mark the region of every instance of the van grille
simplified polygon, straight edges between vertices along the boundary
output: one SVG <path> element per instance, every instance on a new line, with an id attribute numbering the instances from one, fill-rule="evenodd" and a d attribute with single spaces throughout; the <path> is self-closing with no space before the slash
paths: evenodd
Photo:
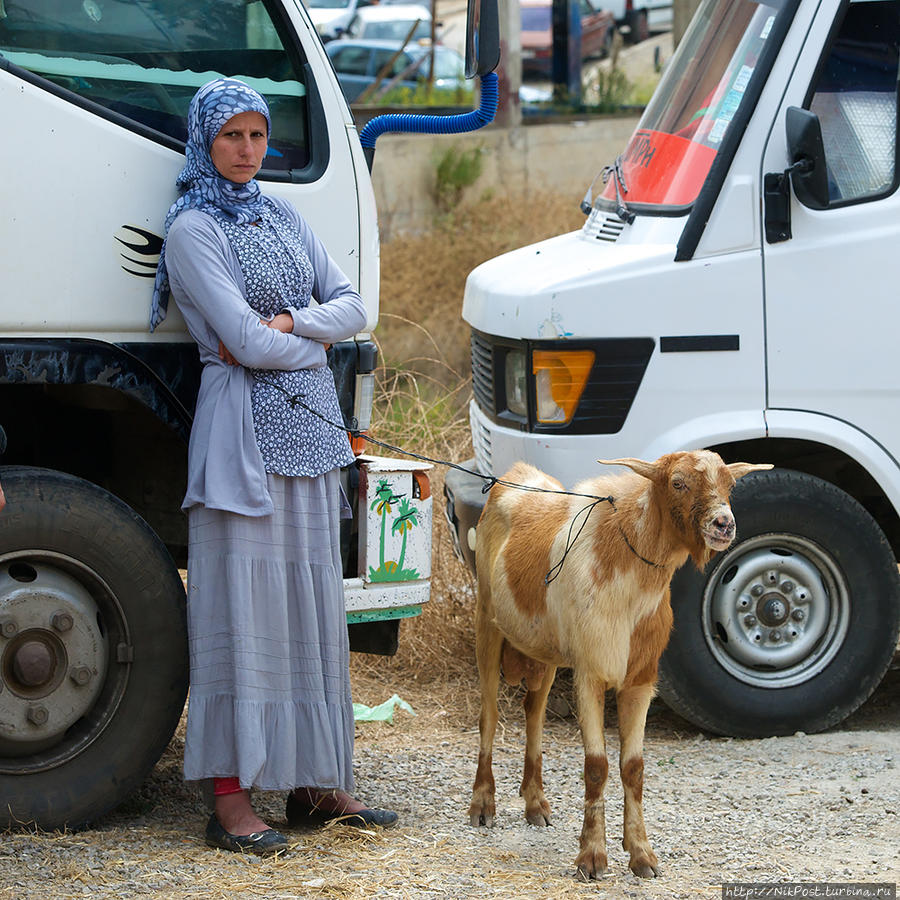
<path id="1" fill-rule="evenodd" d="M 473 393 L 476 401 L 483 410 L 490 411 L 494 406 L 494 391 L 493 354 L 491 344 L 477 332 L 473 330 L 471 338 L 471 363 L 473 382 Z"/>
<path id="2" fill-rule="evenodd" d="M 616 242 L 623 230 L 626 223 L 616 215 L 603 213 L 597 209 L 593 209 L 582 229 L 583 234 L 587 237 L 611 243 Z"/>

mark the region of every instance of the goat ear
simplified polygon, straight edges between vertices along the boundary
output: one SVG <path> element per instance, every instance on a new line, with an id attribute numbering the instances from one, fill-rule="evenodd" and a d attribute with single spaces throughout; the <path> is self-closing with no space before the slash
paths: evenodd
<path id="1" fill-rule="evenodd" d="M 736 480 L 751 472 L 756 471 L 771 470 L 774 466 L 771 464 L 753 464 L 741 462 L 728 464 L 727 468 Z"/>
<path id="2" fill-rule="evenodd" d="M 597 462 L 606 465 L 621 465 L 629 467 L 638 474 L 652 481 L 657 477 L 659 470 L 656 462 L 649 462 L 634 458 L 618 458 L 620 459 L 606 460 L 601 459 Z"/>

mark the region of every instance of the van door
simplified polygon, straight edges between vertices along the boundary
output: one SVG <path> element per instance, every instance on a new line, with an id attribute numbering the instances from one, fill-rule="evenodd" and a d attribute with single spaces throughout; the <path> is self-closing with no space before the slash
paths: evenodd
<path id="1" fill-rule="evenodd" d="M 166 211 L 176 197 L 175 179 L 182 166 L 188 104 L 199 86 L 218 75 L 243 79 L 269 99 L 273 132 L 260 178 L 265 191 L 292 200 L 354 282 L 359 280 L 359 206 L 348 134 L 349 114 L 315 35 L 297 4 L 275 0 L 142 0 L 138 3 L 95 0 L 2 0 L 0 20 L 0 103 L 4 135 L 0 155 L 4 173 L 4 209 L 15 211 L 15 225 L 4 228 L 0 259 L 4 296 L 22 298 L 3 330 L 23 334 L 60 334 L 147 339 L 148 308 Z M 153 340 L 184 330 L 174 309 Z"/>
<path id="2" fill-rule="evenodd" d="M 897 413 L 900 390 L 896 327 L 900 276 L 900 202 L 897 159 L 897 89 L 900 48 L 900 1 L 870 0 L 845 4 L 834 21 L 827 11 L 815 21 L 775 122 L 762 171 L 778 172 L 787 166 L 785 119 L 787 106 L 801 106 L 816 113 L 821 124 L 828 174 L 828 202 L 825 209 L 808 209 L 791 193 L 792 238 L 780 243 L 764 244 L 768 387 L 768 407 L 821 413 L 853 424 L 895 454 L 900 447 L 900 418 Z"/>

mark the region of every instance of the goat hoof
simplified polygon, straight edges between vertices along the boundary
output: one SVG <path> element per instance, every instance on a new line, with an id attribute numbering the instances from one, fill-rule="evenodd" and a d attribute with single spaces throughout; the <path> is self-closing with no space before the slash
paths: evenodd
<path id="1" fill-rule="evenodd" d="M 576 880 L 588 882 L 593 879 L 595 880 L 608 872 L 608 867 L 605 866 L 601 868 L 592 869 L 583 865 L 579 865 L 576 872 Z"/>
<path id="2" fill-rule="evenodd" d="M 489 814 L 481 813 L 470 813 L 469 823 L 471 827 L 485 827 L 492 828 L 494 825 L 494 816 Z"/>
<path id="3" fill-rule="evenodd" d="M 576 862 L 577 868 L 576 879 L 586 881 L 600 877 L 608 871 L 608 861 L 605 853 L 600 853 L 594 854 L 589 852 L 580 854 Z"/>
<path id="4" fill-rule="evenodd" d="M 537 811 L 539 812 L 526 813 L 526 821 L 532 825 L 542 827 L 551 826 L 550 814 L 542 811 Z"/>
<path id="5" fill-rule="evenodd" d="M 659 876 L 659 871 L 658 867 L 648 863 L 634 864 L 630 867 L 632 871 L 637 877 L 644 878 L 654 878 Z"/>

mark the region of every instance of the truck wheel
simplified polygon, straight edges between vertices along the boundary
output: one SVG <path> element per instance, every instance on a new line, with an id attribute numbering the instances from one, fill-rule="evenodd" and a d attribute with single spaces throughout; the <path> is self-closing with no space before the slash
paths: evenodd
<path id="1" fill-rule="evenodd" d="M 85 824 L 111 809 L 142 782 L 169 742 L 183 708 L 187 684 L 187 648 L 183 585 L 169 553 L 146 523 L 116 497 L 89 482 L 56 471 L 12 466 L 1 471 L 8 505 L 0 517 L 0 827 L 35 824 L 45 829 Z"/>
<path id="2" fill-rule="evenodd" d="M 660 662 L 660 694 L 673 710 L 703 729 L 740 738 L 821 731 L 843 720 L 870 696 L 891 662 L 900 629 L 900 578 L 893 553 L 877 523 L 856 500 L 826 481 L 786 469 L 747 476 L 736 484 L 731 498 L 739 537 L 729 550 L 716 556 L 702 574 L 689 563 L 677 572 L 671 586 L 675 622 L 670 642 Z"/>

